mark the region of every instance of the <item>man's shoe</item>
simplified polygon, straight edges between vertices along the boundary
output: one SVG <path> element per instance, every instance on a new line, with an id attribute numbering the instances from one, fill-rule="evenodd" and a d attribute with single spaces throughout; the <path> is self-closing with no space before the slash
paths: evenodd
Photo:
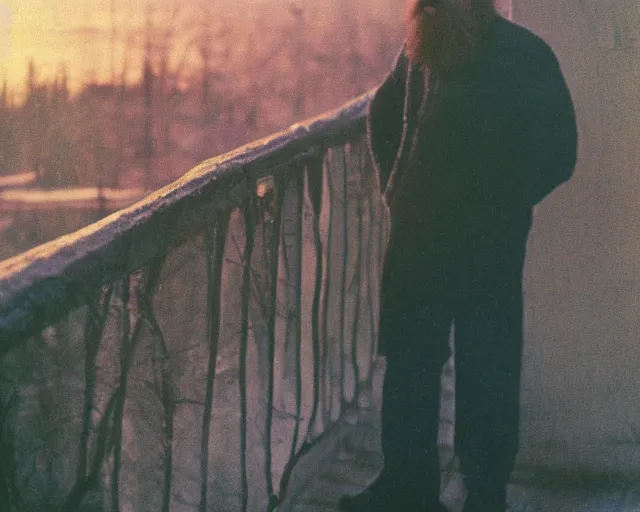
<path id="1" fill-rule="evenodd" d="M 343 496 L 340 500 L 338 509 L 342 512 L 444 512 L 448 512 L 447 508 L 439 502 L 438 498 L 434 498 L 429 500 L 411 499 L 403 493 L 402 487 L 394 488 L 377 479 L 372 485 L 356 496 Z"/>

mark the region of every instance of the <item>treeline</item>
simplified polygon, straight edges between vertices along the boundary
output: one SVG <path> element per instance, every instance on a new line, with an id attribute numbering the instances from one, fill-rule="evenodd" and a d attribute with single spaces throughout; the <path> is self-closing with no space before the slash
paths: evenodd
<path id="1" fill-rule="evenodd" d="M 206 9 L 188 13 L 178 4 L 152 15 L 149 11 L 144 29 L 118 36 L 121 50 L 112 60 L 111 80 L 100 83 L 93 81 L 70 93 L 67 71 L 63 68 L 54 79 L 39 79 L 37 62 L 29 62 L 21 103 L 11 101 L 5 84 L 0 101 L 0 175 L 35 170 L 38 186 L 51 188 L 79 186 L 143 186 L 151 189 L 175 179 L 199 161 L 280 129 L 301 119 L 334 107 L 374 86 L 388 70 L 399 43 L 400 28 L 395 20 L 381 19 L 376 11 L 368 12 L 338 4 L 325 10 L 295 5 L 284 6 L 275 19 L 257 11 L 245 17 L 225 17 Z"/>
<path id="2" fill-rule="evenodd" d="M 0 173 L 4 175 L 33 170 L 37 176 L 37 185 L 46 188 L 70 187 L 102 183 L 112 185 L 117 182 L 118 147 L 114 145 L 109 135 L 112 125 L 103 121 L 109 113 L 109 105 L 102 103 L 99 92 L 103 87 L 87 84 L 78 95 L 72 97 L 68 84 L 67 72 L 63 69 L 53 80 L 46 82 L 39 80 L 36 63 L 30 60 L 22 103 L 10 100 L 5 86 L 0 105 Z"/>

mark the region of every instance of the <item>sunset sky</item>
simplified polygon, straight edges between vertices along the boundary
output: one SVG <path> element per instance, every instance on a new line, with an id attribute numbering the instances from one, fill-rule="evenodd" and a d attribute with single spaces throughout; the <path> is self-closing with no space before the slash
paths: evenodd
<path id="1" fill-rule="evenodd" d="M 24 85 L 28 61 L 32 57 L 36 63 L 39 77 L 50 78 L 60 70 L 62 65 L 66 65 L 73 86 L 92 78 L 102 79 L 109 76 L 110 70 L 111 0 L 77 0 L 62 2 L 58 0 L 0 0 L 0 81 L 7 80 L 11 90 L 19 89 Z M 118 39 L 122 42 L 126 34 L 143 30 L 147 1 L 135 1 L 113 0 Z M 204 5 L 213 10 L 225 12 L 227 17 L 234 16 L 230 6 L 238 10 L 239 2 L 230 0 L 181 0 L 183 12 L 195 12 Z M 281 9 L 284 1 L 246 0 L 241 5 L 260 5 L 269 9 L 276 16 Z M 176 0 L 153 0 L 154 11 L 158 17 L 162 11 L 169 12 Z"/>
<path id="2" fill-rule="evenodd" d="M 111 42 L 112 18 L 116 27 L 114 63 L 118 73 L 123 57 L 125 43 L 129 41 L 129 61 L 133 63 L 130 79 L 136 79 L 142 50 L 146 10 L 151 5 L 154 23 L 161 25 L 175 5 L 179 5 L 182 25 L 193 31 L 206 11 L 217 25 L 236 21 L 250 13 L 264 25 L 278 27 L 277 20 L 285 19 L 291 21 L 288 5 L 293 4 L 304 6 L 310 23 L 317 24 L 340 23 L 340 11 L 349 10 L 357 12 L 356 16 L 370 16 L 392 23 L 401 23 L 403 0 L 260 0 L 33 0 L 0 0 L 0 85 L 6 80 L 12 93 L 19 97 L 25 81 L 29 58 L 35 60 L 38 78 L 50 81 L 65 65 L 72 90 L 91 80 L 103 81 L 111 76 Z M 510 0 L 499 0 L 498 4 L 510 5 Z M 250 23 L 243 23 L 242 27 L 252 31 Z M 237 37 L 238 23 L 235 28 L 234 37 Z M 138 37 L 133 43 L 131 37 Z"/>
<path id="3" fill-rule="evenodd" d="M 2 31 L 0 38 L 0 73 L 8 82 L 11 88 L 22 87 L 26 75 L 27 63 L 31 57 L 35 60 L 40 77 L 49 78 L 59 70 L 65 64 L 74 83 L 93 74 L 101 77 L 109 68 L 109 53 L 110 13 L 109 0 L 75 0 L 71 2 L 61 3 L 51 0 L 0 0 Z M 129 25 L 139 23 L 140 13 L 136 12 L 123 1 L 119 13 L 123 27 L 125 19 Z"/>

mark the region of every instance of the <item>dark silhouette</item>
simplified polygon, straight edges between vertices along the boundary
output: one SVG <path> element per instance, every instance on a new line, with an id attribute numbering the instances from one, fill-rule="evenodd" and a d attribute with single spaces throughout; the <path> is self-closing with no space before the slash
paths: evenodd
<path id="1" fill-rule="evenodd" d="M 571 176 L 576 162 L 577 139 L 574 107 L 556 57 L 547 44 L 529 31 L 499 16 L 489 0 L 430 0 L 411 3 L 407 18 L 407 40 L 394 68 L 375 94 L 369 114 L 369 141 L 391 216 L 391 233 L 384 266 L 381 303 L 380 352 L 387 360 L 383 392 L 382 423 L 383 469 L 377 480 L 357 497 L 343 497 L 340 506 L 344 511 L 439 511 L 440 468 L 436 449 L 441 371 L 450 354 L 448 342 L 452 322 L 455 328 L 456 408 L 455 448 L 468 492 L 464 512 L 500 512 L 506 510 L 506 487 L 518 450 L 520 376 L 522 351 L 522 271 L 533 206 Z"/>

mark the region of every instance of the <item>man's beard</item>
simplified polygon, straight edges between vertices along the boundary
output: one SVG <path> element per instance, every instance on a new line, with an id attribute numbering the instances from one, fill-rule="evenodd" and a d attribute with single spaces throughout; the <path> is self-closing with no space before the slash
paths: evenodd
<path id="1" fill-rule="evenodd" d="M 472 57 L 488 19 L 488 13 L 472 9 L 467 11 L 459 4 L 459 0 L 439 0 L 435 8 L 435 14 L 429 15 L 424 12 L 421 0 L 409 0 L 405 21 L 407 36 L 407 45 L 406 52 L 411 62 L 418 65 L 424 69 L 428 69 L 438 72 L 451 72 L 457 70 Z"/>

